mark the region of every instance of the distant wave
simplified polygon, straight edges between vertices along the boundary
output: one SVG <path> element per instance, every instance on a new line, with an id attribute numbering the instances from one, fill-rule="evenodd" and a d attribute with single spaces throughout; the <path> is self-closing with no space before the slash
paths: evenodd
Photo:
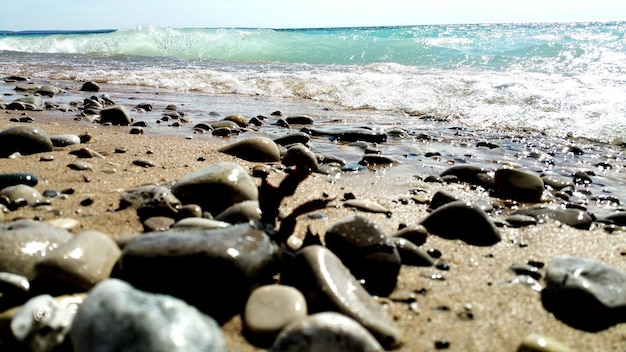
<path id="1" fill-rule="evenodd" d="M 190 60 L 218 60 L 232 62 L 300 63 L 330 65 L 365 65 L 377 63 L 395 63 L 403 65 L 449 69 L 464 67 L 493 70 L 521 69 L 525 71 L 571 74 L 602 68 L 626 72 L 626 43 L 624 39 L 626 22 L 591 24 L 570 23 L 566 24 L 437 25 L 392 27 L 327 28 L 311 29 L 247 29 L 243 28 L 189 29 L 164 28 L 149 26 L 118 30 L 16 33 L 0 36 L 0 50 L 30 53 L 49 53 L 117 56 L 169 57 Z"/>

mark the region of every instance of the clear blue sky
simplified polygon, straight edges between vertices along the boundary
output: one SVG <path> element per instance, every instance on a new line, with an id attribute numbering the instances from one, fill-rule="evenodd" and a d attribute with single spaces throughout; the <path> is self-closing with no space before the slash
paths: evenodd
<path id="1" fill-rule="evenodd" d="M 4 1 L 0 8 L 0 30 L 86 29 L 134 28 L 140 25 L 150 25 L 164 27 L 256 27 L 279 28 L 401 25 L 475 23 L 511 22 L 592 21 L 626 20 L 626 1 L 622 0 L 424 0 L 381 0 L 371 1 L 357 0 L 176 0 L 154 0 L 150 1 L 118 0 L 88 1 L 84 0 L 16 0 Z"/>

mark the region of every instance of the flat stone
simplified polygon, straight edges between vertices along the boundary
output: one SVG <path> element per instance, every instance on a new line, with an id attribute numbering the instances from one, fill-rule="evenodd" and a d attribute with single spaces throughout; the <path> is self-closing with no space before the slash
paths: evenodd
<path id="1" fill-rule="evenodd" d="M 552 219 L 578 229 L 589 229 L 593 223 L 593 219 L 590 214 L 586 211 L 578 209 L 567 208 L 563 208 L 559 206 L 548 206 L 541 204 L 519 209 L 514 212 L 513 215 L 524 215 L 534 217 L 540 221 L 544 221 L 547 219 Z"/>
<path id="2" fill-rule="evenodd" d="M 306 318 L 293 323 L 283 330 L 269 350 L 271 352 L 327 351 L 360 352 L 382 352 L 385 350 L 378 341 L 374 338 L 370 332 L 353 319 L 341 314 L 334 312 L 325 312 L 312 315 Z"/>
<path id="3" fill-rule="evenodd" d="M 79 136 L 72 134 L 63 134 L 61 135 L 55 135 L 50 137 L 52 144 L 56 147 L 65 147 L 65 146 L 81 144 L 81 141 Z"/>
<path id="4" fill-rule="evenodd" d="M 403 265 L 422 266 L 430 266 L 434 265 L 434 261 L 430 255 L 415 244 L 408 240 L 404 238 L 400 237 L 390 237 L 396 247 L 401 258 L 401 262 Z"/>
<path id="5" fill-rule="evenodd" d="M 523 339 L 518 350 L 520 352 L 574 352 L 574 350 L 570 348 L 563 343 L 551 337 L 539 334 L 534 333 L 526 336 Z"/>
<path id="6" fill-rule="evenodd" d="M 110 279 L 102 282 L 93 289 L 78 310 L 70 331 L 72 344 L 76 352 L 99 351 L 103 352 L 128 351 L 198 352 L 203 351 L 219 352 L 226 351 L 224 337 L 216 321 L 179 299 L 169 296 L 143 292 L 120 280 Z"/>
<path id="7" fill-rule="evenodd" d="M 362 286 L 343 264 L 340 259 L 327 248 L 317 245 L 309 245 L 300 250 L 287 268 L 282 272 L 281 279 L 283 284 L 294 286 L 300 290 L 306 298 L 309 311 L 333 311 L 341 313 L 355 320 L 367 329 L 378 341 L 384 348 L 393 348 L 401 346 L 401 338 L 393 320 L 389 317 L 384 309 Z"/>
<path id="8" fill-rule="evenodd" d="M 180 178 L 172 187 L 172 192 L 179 200 L 185 204 L 191 203 L 200 205 L 203 209 L 214 214 L 218 214 L 232 205 L 247 200 L 258 200 L 258 190 L 255 183 L 243 167 L 237 164 L 226 162 L 214 164 L 205 168 L 195 171 Z"/>
<path id="9" fill-rule="evenodd" d="M 455 165 L 443 171 L 439 176 L 449 181 L 453 180 L 456 182 L 463 182 L 479 186 L 488 189 L 492 188 L 494 184 L 494 179 L 489 170 L 473 165 Z"/>
<path id="10" fill-rule="evenodd" d="M 237 203 L 229 207 L 219 214 L 214 217 L 215 220 L 221 221 L 233 224 L 240 223 L 245 223 L 251 220 L 261 220 L 261 215 L 262 213 L 257 200 L 250 200 Z"/>
<path id="11" fill-rule="evenodd" d="M 110 236 L 96 231 L 86 231 L 73 236 L 70 240 L 60 245 L 35 264 L 38 279 L 43 276 L 53 278 L 84 290 L 89 290 L 96 284 L 108 278 L 114 266 L 121 255 L 120 249 Z"/>
<path id="12" fill-rule="evenodd" d="M 50 139 L 46 133 L 40 129 L 34 126 L 26 126 L 22 125 L 8 128 L 4 130 L 0 131 L 0 139 L 2 142 L 0 145 L 0 157 L 7 157 L 13 153 L 18 152 L 23 155 L 27 155 L 50 151 L 53 149 L 53 145 Z"/>
<path id="13" fill-rule="evenodd" d="M 218 151 L 227 154 L 249 161 L 256 162 L 276 162 L 280 160 L 280 152 L 276 143 L 267 137 L 251 137 L 219 148 Z"/>
<path id="14" fill-rule="evenodd" d="M 478 206 L 474 204 L 461 201 L 454 201 L 438 208 L 425 218 L 421 224 L 427 229 L 429 233 L 448 239 L 459 239 L 469 244 L 483 246 L 487 246 L 495 244 L 501 240 L 500 234 L 493 222 L 483 210 Z"/>

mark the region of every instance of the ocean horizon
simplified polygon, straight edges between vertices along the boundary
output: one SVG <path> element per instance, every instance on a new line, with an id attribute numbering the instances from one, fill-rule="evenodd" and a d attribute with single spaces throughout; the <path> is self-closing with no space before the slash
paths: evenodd
<path id="1" fill-rule="evenodd" d="M 363 27 L 295 28 L 169 28 L 147 25 L 129 29 L 0 32 L 0 74 L 21 75 L 38 79 L 83 81 L 219 95 L 235 95 L 281 99 L 299 99 L 335 104 L 341 107 L 404 116 L 399 119 L 433 114 L 472 128 L 508 129 L 528 129 L 559 137 L 582 137 L 603 142 L 626 138 L 626 22 L 553 22 Z"/>

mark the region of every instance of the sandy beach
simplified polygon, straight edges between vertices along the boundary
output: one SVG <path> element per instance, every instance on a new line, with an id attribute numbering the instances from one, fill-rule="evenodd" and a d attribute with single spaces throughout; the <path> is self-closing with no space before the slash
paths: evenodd
<path id="1" fill-rule="evenodd" d="M 430 351 L 446 348 L 451 351 L 516 351 L 524 337 L 536 333 L 558 340 L 575 351 L 626 351 L 626 324 L 618 324 L 600 331 L 590 332 L 574 328 L 561 321 L 543 307 L 539 291 L 523 283 L 510 268 L 514 264 L 537 262 L 547 264 L 556 256 L 567 255 L 597 260 L 626 272 L 624 231 L 619 229 L 612 233 L 597 225 L 588 230 L 580 230 L 552 221 L 540 224 L 521 228 L 501 228 L 502 241 L 492 246 L 476 246 L 431 235 L 421 247 L 425 249 L 435 248 L 443 254 L 439 261 L 449 265 L 449 270 L 439 270 L 434 267 L 402 267 L 398 281 L 396 297 L 405 297 L 407 301 L 378 298 L 399 326 L 404 344 L 398 351 Z M 69 230 L 74 233 L 96 229 L 114 238 L 140 233 L 144 230 L 133 208 L 117 211 L 122 191 L 138 186 L 173 181 L 195 170 L 220 161 L 235 162 L 248 170 L 257 165 L 216 151 L 235 138 L 188 138 L 179 135 L 129 134 L 130 127 L 106 126 L 72 119 L 74 113 L 45 112 L 27 112 L 34 120 L 33 124 L 50 135 L 87 133 L 93 137 L 85 146 L 102 154 L 103 158 L 88 159 L 94 168 L 89 171 L 77 171 L 67 168 L 68 164 L 77 160 L 70 152 L 74 147 L 56 148 L 50 152 L 0 160 L 0 173 L 28 172 L 38 176 L 37 190 L 73 190 L 65 200 L 53 200 L 49 206 L 22 207 L 5 215 L 7 221 L 23 218 L 54 222 L 61 218 L 77 220 L 77 224 Z M 359 211 L 341 206 L 340 198 L 351 191 L 357 198 L 375 201 L 389 209 L 393 215 L 361 213 L 379 224 L 390 235 L 402 225 L 418 225 L 428 214 L 428 204 L 419 204 L 411 200 L 411 189 L 423 190 L 428 200 L 438 191 L 445 191 L 465 200 L 481 199 L 495 203 L 502 202 L 464 184 L 426 183 L 421 180 L 427 175 L 407 175 L 406 169 L 397 173 L 392 166 L 379 171 L 352 174 L 344 173 L 339 178 L 315 173 L 299 187 L 295 195 L 284 200 L 283 209 L 287 211 L 306 201 L 328 195 L 337 199 L 325 210 L 326 219 L 300 218 L 294 235 L 303 236 L 309 226 L 314 233 L 323 235 L 325 228 L 345 215 L 354 214 Z M 222 326 L 229 351 L 264 351 L 248 342 L 242 335 L 241 317 L 237 316 Z M 19 123 L 9 121 L 11 117 L 20 117 L 24 113 L 4 111 L 0 119 L 0 131 Z M 284 177 L 284 172 L 274 168 L 269 177 L 275 185 Z M 136 160 L 150 160 L 155 167 L 143 167 L 132 164 Z M 52 161 L 41 161 L 42 156 L 49 156 Z M 82 202 L 88 198 L 94 199 L 92 204 Z M 125 153 L 116 152 L 116 148 L 125 148 Z M 226 115 L 238 111 L 222 111 Z"/>

